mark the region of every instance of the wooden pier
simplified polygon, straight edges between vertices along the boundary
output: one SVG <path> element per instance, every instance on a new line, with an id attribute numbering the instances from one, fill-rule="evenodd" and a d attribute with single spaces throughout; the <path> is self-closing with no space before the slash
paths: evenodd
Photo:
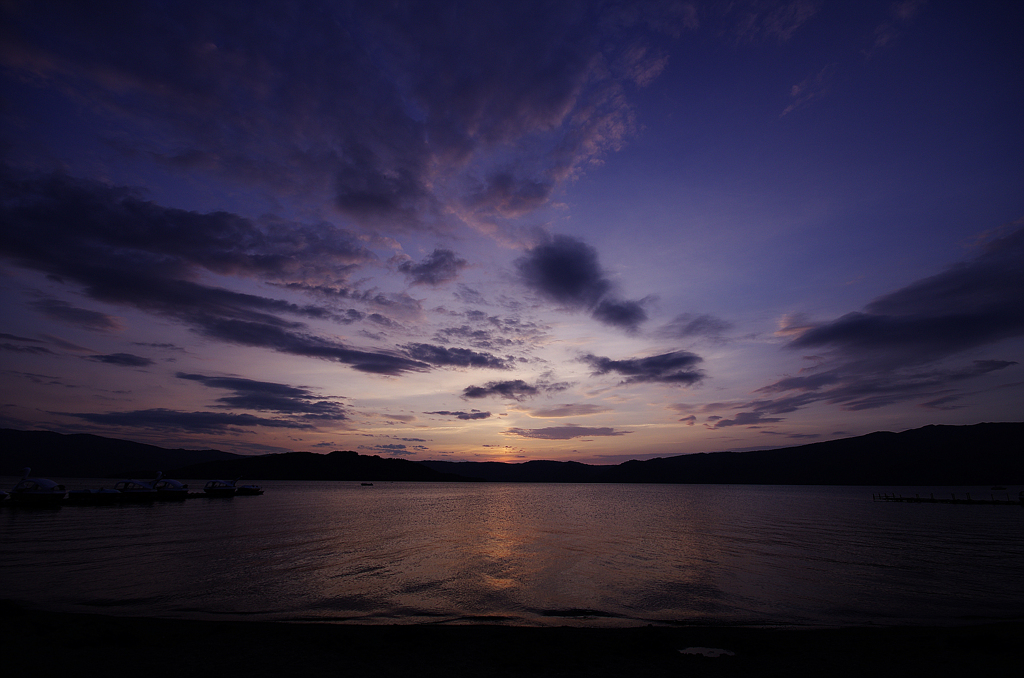
<path id="1" fill-rule="evenodd" d="M 952 492 L 949 498 L 940 497 L 936 498 L 933 492 L 927 498 L 917 495 L 905 497 L 901 495 L 881 493 L 883 494 L 873 494 L 873 501 L 878 502 L 930 503 L 939 504 L 999 505 L 1018 506 L 1024 507 L 1024 492 L 1018 500 L 1011 499 L 1007 493 L 1004 499 L 998 499 L 992 494 L 986 499 L 972 498 L 969 492 L 964 498 L 959 498 Z"/>

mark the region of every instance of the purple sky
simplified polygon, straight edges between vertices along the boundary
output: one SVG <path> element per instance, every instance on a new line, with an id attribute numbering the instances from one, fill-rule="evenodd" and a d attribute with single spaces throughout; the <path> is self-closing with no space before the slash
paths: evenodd
<path id="1" fill-rule="evenodd" d="M 240 453 L 346 450 L 419 459 L 571 459 L 595 464 L 684 453 L 792 445 L 883 430 L 1024 419 L 1024 53 L 1022 9 L 1014 3 L 882 2 L 329 2 L 12 2 L 0 5 L 0 182 L 0 427 L 98 433 L 171 447 L 211 447 Z"/>

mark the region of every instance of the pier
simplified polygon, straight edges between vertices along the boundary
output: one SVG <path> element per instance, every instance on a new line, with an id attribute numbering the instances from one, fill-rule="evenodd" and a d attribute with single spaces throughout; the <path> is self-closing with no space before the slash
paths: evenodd
<path id="1" fill-rule="evenodd" d="M 952 492 L 949 498 L 940 497 L 936 498 L 934 493 L 930 493 L 927 498 L 916 494 L 912 497 L 905 497 L 901 495 L 881 493 L 872 495 L 875 502 L 931 503 L 938 504 L 1000 505 L 1024 506 L 1024 492 L 1020 498 L 1012 500 L 1007 493 L 1004 499 L 998 499 L 992 494 L 986 499 L 972 498 L 969 492 L 964 498 L 959 498 Z"/>

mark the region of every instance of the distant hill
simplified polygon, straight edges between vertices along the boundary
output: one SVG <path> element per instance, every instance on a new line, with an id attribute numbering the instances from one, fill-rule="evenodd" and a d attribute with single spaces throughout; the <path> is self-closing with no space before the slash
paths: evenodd
<path id="1" fill-rule="evenodd" d="M 378 481 L 461 481 L 465 478 L 429 468 L 413 461 L 403 459 L 361 455 L 351 451 L 335 451 L 328 454 L 298 452 L 250 456 L 229 460 L 208 462 L 184 467 L 174 470 L 175 476 L 183 478 L 229 478 L 295 480 L 353 480 Z"/>
<path id="2" fill-rule="evenodd" d="M 23 467 L 31 466 L 35 475 L 58 477 L 153 477 L 158 470 L 179 478 L 240 478 L 244 479 L 446 481 L 475 480 L 497 482 L 794 484 L 902 486 L 925 485 L 1024 485 L 1024 423 L 984 423 L 968 426 L 928 426 L 899 433 L 880 432 L 845 439 L 763 451 L 688 454 L 605 466 L 568 461 L 533 461 L 521 463 L 435 461 L 418 462 L 338 451 L 327 454 L 304 452 L 247 456 L 212 450 L 171 450 L 139 443 L 84 434 L 64 435 L 49 432 L 0 429 L 0 475 L 19 475 Z"/>
<path id="3" fill-rule="evenodd" d="M 520 463 L 426 461 L 420 463 L 436 470 L 492 481 L 511 482 L 701 483 L 746 484 L 894 485 L 1024 485 L 1024 423 L 983 423 L 969 426 L 928 426 L 899 433 L 881 432 L 855 437 L 794 447 L 759 451 L 703 453 L 625 462 L 614 466 L 596 466 L 570 462 L 535 461 Z"/>
<path id="4" fill-rule="evenodd" d="M 167 449 L 151 445 L 87 434 L 62 434 L 46 431 L 23 431 L 11 429 L 0 429 L 0 475 L 21 475 L 23 467 L 32 467 L 34 475 L 58 477 L 154 477 L 158 471 L 167 471 L 187 465 L 210 461 L 235 459 L 242 455 L 213 450 Z"/>

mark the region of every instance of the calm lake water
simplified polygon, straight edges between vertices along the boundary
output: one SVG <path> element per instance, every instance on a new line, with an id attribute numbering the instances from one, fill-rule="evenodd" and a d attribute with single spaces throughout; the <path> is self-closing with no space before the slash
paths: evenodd
<path id="1" fill-rule="evenodd" d="M 264 482 L 265 496 L 104 507 L 64 507 L 58 510 L 0 508 L 0 596 L 39 608 L 167 617 L 334 621 L 356 623 L 501 623 L 527 625 L 628 626 L 669 623 L 828 625 L 955 623 L 1024 618 L 1024 509 L 1016 507 L 873 503 L 872 492 L 989 495 L 989 488 L 889 488 L 666 485 L 455 484 L 314 482 Z M 62 480 L 69 488 L 111 485 L 111 481 Z"/>

